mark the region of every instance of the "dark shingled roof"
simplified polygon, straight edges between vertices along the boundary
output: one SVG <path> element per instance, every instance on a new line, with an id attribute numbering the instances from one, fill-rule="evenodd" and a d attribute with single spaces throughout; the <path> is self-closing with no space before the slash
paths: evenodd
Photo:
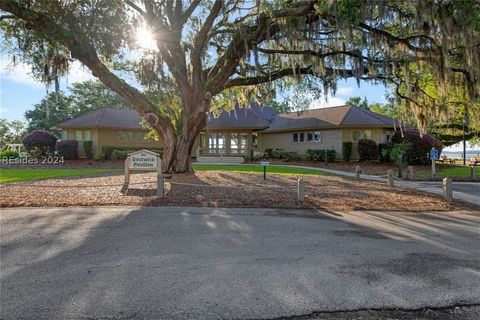
<path id="1" fill-rule="evenodd" d="M 221 113 L 219 117 L 215 117 L 211 112 L 208 116 L 207 129 L 216 130 L 242 129 L 251 130 L 261 130 L 267 132 L 314 129 L 319 128 L 364 126 L 373 127 L 392 127 L 394 120 L 390 118 L 353 105 L 348 105 L 326 108 L 306 110 L 298 112 L 277 113 L 270 108 L 261 106 L 253 102 L 250 107 L 240 108 L 238 104 L 231 111 Z M 62 128 L 89 127 L 120 129 L 143 129 L 140 124 L 141 118 L 137 111 L 129 109 L 121 109 L 103 108 L 60 123 L 55 127 Z"/>
<path id="2" fill-rule="evenodd" d="M 264 131 L 268 132 L 277 131 L 300 130 L 317 128 L 340 127 L 365 126 L 374 127 L 388 127 L 393 126 L 394 119 L 366 110 L 354 105 L 345 105 L 343 106 L 306 110 L 297 112 L 279 113 L 274 119 L 269 127 Z"/>
<path id="3" fill-rule="evenodd" d="M 136 110 L 130 109 L 123 109 L 103 108 L 98 110 L 78 116 L 78 117 L 68 120 L 56 125 L 56 127 L 62 128 L 79 127 L 92 127 L 101 128 L 124 129 L 143 129 L 140 123 L 142 119 Z"/>
<path id="4" fill-rule="evenodd" d="M 233 109 L 227 112 L 222 112 L 217 118 L 211 113 L 208 114 L 207 129 L 215 129 L 219 130 L 226 129 L 238 129 L 259 130 L 267 128 L 276 114 L 271 108 L 261 106 L 253 102 L 250 107 L 242 108 L 237 104 Z"/>

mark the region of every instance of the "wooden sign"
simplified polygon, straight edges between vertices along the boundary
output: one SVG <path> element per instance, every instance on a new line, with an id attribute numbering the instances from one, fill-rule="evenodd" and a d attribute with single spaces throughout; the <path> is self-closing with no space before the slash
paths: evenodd
<path id="1" fill-rule="evenodd" d="M 157 197 L 163 197 L 164 193 L 164 178 L 162 174 L 161 167 L 161 159 L 159 154 L 153 152 L 148 150 L 144 149 L 130 153 L 129 153 L 125 161 L 125 170 L 124 183 L 127 188 L 130 180 L 130 171 L 157 171 Z"/>

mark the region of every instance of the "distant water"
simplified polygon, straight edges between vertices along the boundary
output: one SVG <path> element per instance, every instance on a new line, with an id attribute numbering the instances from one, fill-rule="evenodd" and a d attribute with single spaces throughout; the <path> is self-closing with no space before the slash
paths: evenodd
<path id="1" fill-rule="evenodd" d="M 451 158 L 463 158 L 463 152 L 461 151 L 442 151 L 442 155 L 445 155 Z M 479 157 L 480 157 L 480 150 L 467 150 L 466 153 L 466 158 Z"/>

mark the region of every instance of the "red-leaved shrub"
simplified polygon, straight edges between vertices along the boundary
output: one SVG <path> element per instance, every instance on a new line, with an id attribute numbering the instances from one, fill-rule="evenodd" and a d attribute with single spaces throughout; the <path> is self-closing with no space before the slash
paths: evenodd
<path id="1" fill-rule="evenodd" d="M 406 161 L 411 164 L 425 164 L 429 162 L 429 157 L 428 155 L 432 147 L 435 147 L 440 153 L 443 148 L 442 142 L 437 139 L 429 134 L 425 133 L 421 136 L 419 130 L 415 128 L 410 128 L 403 131 L 403 138 L 399 130 L 396 131 L 392 138 L 392 143 L 397 144 L 405 141 L 410 143 L 410 147 L 405 156 L 406 157 Z"/>
<path id="2" fill-rule="evenodd" d="M 55 150 L 55 147 L 57 139 L 54 135 L 44 130 L 35 130 L 26 136 L 25 136 L 22 142 L 25 147 L 27 151 L 38 156 L 42 156 L 51 153 Z"/>

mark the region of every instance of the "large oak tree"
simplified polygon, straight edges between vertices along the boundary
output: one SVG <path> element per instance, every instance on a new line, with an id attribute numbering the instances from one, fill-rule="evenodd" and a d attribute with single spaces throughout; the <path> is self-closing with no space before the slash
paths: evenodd
<path id="1" fill-rule="evenodd" d="M 271 1 L 263 0 L 215 0 L 162 0 L 127 1 L 109 0 L 1 0 L 0 7 L 4 12 L 1 18 L 1 26 L 7 39 L 12 39 L 20 57 L 33 65 L 35 70 L 48 84 L 67 72 L 66 67 L 71 59 L 78 59 L 101 81 L 128 101 L 143 117 L 164 142 L 163 170 L 181 172 L 189 169 L 189 155 L 196 137 L 205 126 L 208 112 L 215 106 L 227 107 L 238 101 L 269 97 L 287 83 L 287 79 L 305 77 L 311 82 L 320 81 L 326 91 L 335 91 L 337 79 L 352 77 L 361 80 L 389 82 L 399 87 L 405 101 L 422 102 L 412 106 L 421 126 L 425 126 L 424 118 L 432 109 L 444 107 L 441 97 L 446 96 L 449 85 L 460 86 L 472 105 L 478 109 L 479 74 L 479 56 L 478 52 L 480 23 L 478 0 L 425 1 L 315 0 L 300 1 L 288 0 Z M 442 95 L 436 101 L 424 103 L 414 76 L 425 68 L 430 68 Z M 155 41 L 155 47 L 140 49 L 135 38 L 136 30 L 144 28 L 151 33 Z"/>

